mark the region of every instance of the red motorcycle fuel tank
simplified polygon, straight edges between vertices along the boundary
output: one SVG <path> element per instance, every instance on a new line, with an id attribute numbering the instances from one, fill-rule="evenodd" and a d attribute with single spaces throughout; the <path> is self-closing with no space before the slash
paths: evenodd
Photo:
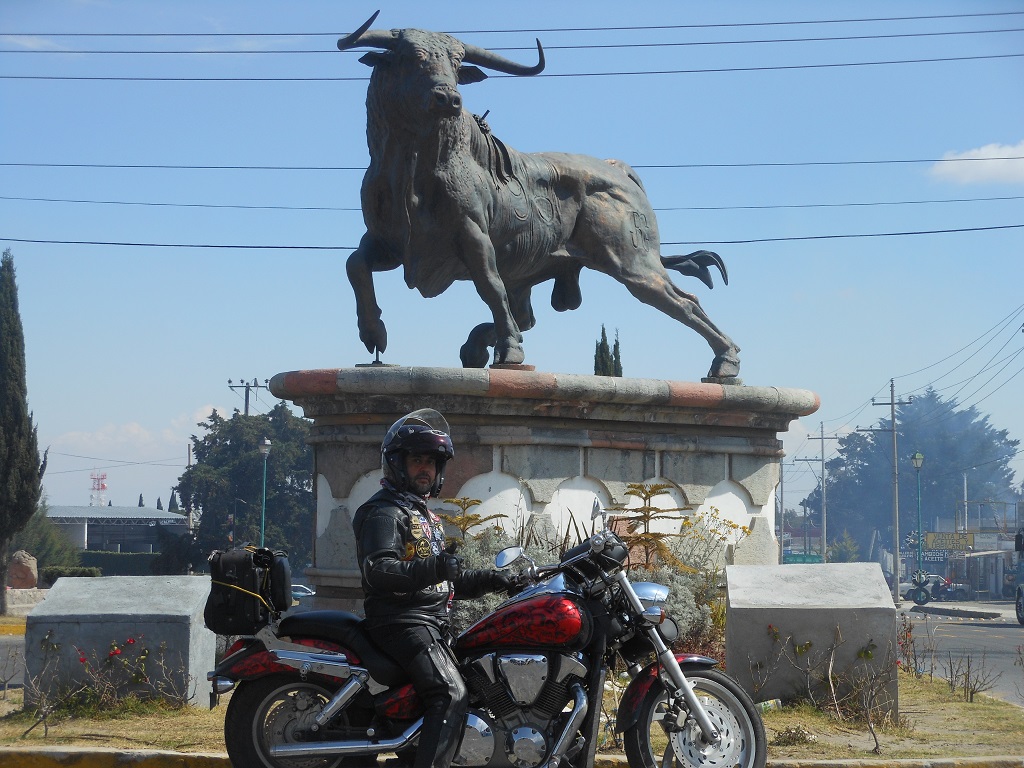
<path id="1" fill-rule="evenodd" d="M 569 650 L 582 649 L 589 641 L 592 627 L 589 615 L 583 607 L 572 598 L 563 594 L 546 594 L 532 597 L 499 607 L 496 611 L 483 618 L 460 635 L 456 642 L 456 652 L 460 655 L 472 651 L 508 647 L 523 648 L 560 646 Z"/>

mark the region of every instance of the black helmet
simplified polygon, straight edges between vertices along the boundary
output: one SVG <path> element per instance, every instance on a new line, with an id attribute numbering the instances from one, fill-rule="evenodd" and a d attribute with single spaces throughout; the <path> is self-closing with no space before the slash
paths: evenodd
<path id="1" fill-rule="evenodd" d="M 405 457 L 409 454 L 431 454 L 435 457 L 436 477 L 429 494 L 435 498 L 439 495 L 444 479 L 444 471 L 447 461 L 454 456 L 454 449 L 449 434 L 449 425 L 440 413 L 432 409 L 420 409 L 403 416 L 390 427 L 381 445 L 382 469 L 385 477 L 398 489 L 404 491 L 410 490 L 405 465 Z"/>

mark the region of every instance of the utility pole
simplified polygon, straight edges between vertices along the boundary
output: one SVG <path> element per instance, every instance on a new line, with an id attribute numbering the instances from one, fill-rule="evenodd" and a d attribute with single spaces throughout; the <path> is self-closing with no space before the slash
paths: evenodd
<path id="1" fill-rule="evenodd" d="M 898 604 L 900 600 L 898 584 L 900 573 L 899 503 L 899 484 L 896 415 L 895 409 L 897 405 L 905 405 L 912 402 L 912 397 L 905 401 L 896 400 L 894 379 L 890 379 L 890 398 L 888 402 L 875 402 L 875 398 L 872 398 L 872 405 L 889 405 L 891 415 L 891 425 L 889 430 L 877 429 L 857 429 L 857 431 L 870 432 L 878 432 L 891 431 L 892 435 L 893 457 L 893 471 L 892 475 L 893 497 L 893 571 L 892 592 L 894 603 Z"/>
<path id="2" fill-rule="evenodd" d="M 250 405 L 250 390 L 256 390 L 258 399 L 258 389 L 268 389 L 269 380 L 267 378 L 261 385 L 255 377 L 252 382 L 242 381 L 235 385 L 230 378 L 228 381 L 228 385 L 231 390 L 240 389 L 245 389 L 244 404 L 244 415 L 249 417 Z"/>
<path id="3" fill-rule="evenodd" d="M 821 454 L 820 458 L 821 478 L 821 541 L 820 548 L 823 563 L 827 563 L 827 506 L 826 483 L 825 444 L 825 439 L 838 440 L 837 436 L 825 437 L 823 421 L 820 424 L 820 437 L 808 437 L 809 440 L 816 439 L 821 440 Z M 812 459 L 796 459 L 796 461 L 815 461 Z"/>

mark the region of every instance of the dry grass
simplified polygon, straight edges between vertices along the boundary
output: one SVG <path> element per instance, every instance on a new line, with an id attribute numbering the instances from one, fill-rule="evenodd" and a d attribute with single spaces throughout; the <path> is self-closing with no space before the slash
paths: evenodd
<path id="1" fill-rule="evenodd" d="M 993 755 L 1021 755 L 1024 742 L 1024 708 L 1001 700 L 979 695 L 973 704 L 951 694 L 945 681 L 930 681 L 902 673 L 899 678 L 900 724 L 887 724 L 879 732 L 882 756 L 889 758 L 928 758 Z M 864 723 L 840 723 L 809 707 L 787 707 L 765 713 L 764 720 L 770 743 L 782 731 L 800 726 L 817 738 L 815 742 L 791 746 L 769 746 L 769 758 L 863 759 L 872 757 L 874 742 Z"/>
<path id="2" fill-rule="evenodd" d="M 26 624 L 26 617 L 21 617 L 0 615 L 0 635 L 24 635 Z"/>
<path id="3" fill-rule="evenodd" d="M 1024 725 L 1024 708 L 980 695 L 972 705 L 950 695 L 946 684 L 900 675 L 901 711 L 904 727 L 883 727 L 880 736 L 884 758 L 980 756 L 985 755 L 1020 755 Z M 192 708 L 131 715 L 124 718 L 67 719 L 51 725 L 47 736 L 40 727 L 23 737 L 33 720 L 22 712 L 21 690 L 13 690 L 0 705 L 0 746 L 89 745 L 128 749 L 163 749 L 187 752 L 224 752 L 222 726 L 226 703 L 211 711 Z M 863 723 L 838 723 L 810 707 L 789 707 L 766 713 L 764 719 L 770 743 L 782 730 L 799 727 L 817 738 L 813 742 L 788 746 L 769 745 L 769 759 L 871 759 L 874 742 Z"/>

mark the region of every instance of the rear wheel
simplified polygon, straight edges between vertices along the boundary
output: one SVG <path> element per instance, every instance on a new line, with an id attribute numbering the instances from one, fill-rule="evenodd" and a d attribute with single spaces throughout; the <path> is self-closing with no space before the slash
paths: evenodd
<path id="1" fill-rule="evenodd" d="M 641 701 L 637 722 L 624 733 L 624 743 L 628 764 L 632 768 L 763 768 L 766 762 L 766 737 L 761 717 L 747 694 L 729 676 L 715 670 L 690 671 L 687 677 L 713 724 L 721 735 L 721 741 L 713 746 L 705 743 L 699 727 L 684 709 L 675 707 L 663 685 L 656 682 Z"/>
<path id="2" fill-rule="evenodd" d="M 352 763 L 336 756 L 318 757 L 273 758 L 269 751 L 272 746 L 331 739 L 357 738 L 357 734 L 351 733 L 345 713 L 336 716 L 327 727 L 314 734 L 310 729 L 313 720 L 335 691 L 315 682 L 302 680 L 296 675 L 284 673 L 242 683 L 232 694 L 225 717 L 225 742 L 232 765 L 250 768 L 335 768 Z"/>

